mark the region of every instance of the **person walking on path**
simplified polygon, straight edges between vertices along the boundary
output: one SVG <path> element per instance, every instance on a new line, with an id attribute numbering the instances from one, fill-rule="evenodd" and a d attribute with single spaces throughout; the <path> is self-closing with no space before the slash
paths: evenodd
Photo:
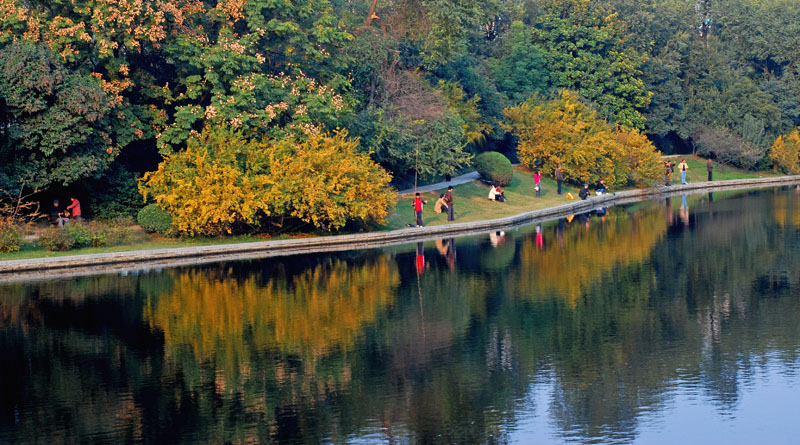
<path id="1" fill-rule="evenodd" d="M 687 164 L 685 159 L 683 159 L 681 163 L 678 166 L 680 172 L 681 178 L 681 184 L 687 184 L 686 175 L 687 177 L 688 164 Z"/>
<path id="2" fill-rule="evenodd" d="M 561 195 L 562 188 L 563 174 L 561 164 L 558 164 L 554 174 L 555 178 L 557 182 L 557 194 Z"/>
<path id="3" fill-rule="evenodd" d="M 708 181 L 712 181 L 712 175 L 713 167 L 712 163 L 710 159 L 708 159 L 706 165 L 708 176 Z"/>
<path id="4" fill-rule="evenodd" d="M 537 169 L 534 174 L 534 179 L 535 187 L 534 187 L 536 194 L 537 197 L 540 196 L 541 187 L 540 183 L 542 175 L 541 174 L 539 170 Z"/>
<path id="5" fill-rule="evenodd" d="M 419 228 L 423 226 L 423 204 L 427 204 L 427 201 L 423 200 L 419 192 L 417 192 L 415 196 L 414 202 L 413 202 L 416 219 L 416 224 Z"/>
<path id="6" fill-rule="evenodd" d="M 447 205 L 448 221 L 454 221 L 454 211 L 453 206 L 454 202 L 452 193 L 453 191 L 453 186 L 448 186 L 447 192 L 445 194 L 444 200 Z"/>

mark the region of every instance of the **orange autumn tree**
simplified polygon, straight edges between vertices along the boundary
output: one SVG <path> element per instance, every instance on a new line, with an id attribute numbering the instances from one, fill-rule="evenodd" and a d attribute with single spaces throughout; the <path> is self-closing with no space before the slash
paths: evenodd
<path id="1" fill-rule="evenodd" d="M 658 153 L 650 141 L 637 130 L 623 127 L 616 128 L 598 117 L 597 112 L 582 102 L 575 93 L 564 90 L 556 97 L 550 100 L 533 99 L 503 111 L 507 118 L 504 128 L 518 137 L 519 143 L 517 150 L 520 162 L 532 168 L 537 160 L 542 160 L 544 172 L 552 172 L 558 164 L 562 164 L 565 179 L 574 182 L 596 182 L 603 178 L 610 187 L 617 187 L 632 184 L 646 185 L 653 182 L 659 178 L 659 160 Z"/>
<path id="2" fill-rule="evenodd" d="M 202 134 L 191 137 L 185 150 L 167 156 L 156 171 L 147 173 L 140 182 L 139 189 L 145 198 L 151 197 L 165 210 L 173 216 L 173 224 L 179 232 L 190 235 L 216 235 L 226 233 L 263 230 L 274 226 L 285 228 L 286 221 L 297 221 L 326 230 L 338 230 L 350 221 L 383 222 L 395 201 L 395 194 L 388 184 L 392 177 L 365 154 L 358 151 L 358 140 L 348 138 L 346 131 L 327 133 L 310 133 L 306 139 L 291 137 L 280 139 L 249 140 L 228 127 L 205 127 Z"/>

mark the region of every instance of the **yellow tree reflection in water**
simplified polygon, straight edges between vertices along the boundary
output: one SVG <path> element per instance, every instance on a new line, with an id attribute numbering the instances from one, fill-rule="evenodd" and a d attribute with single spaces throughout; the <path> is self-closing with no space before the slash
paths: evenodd
<path id="1" fill-rule="evenodd" d="M 399 285 L 400 277 L 394 263 L 385 257 L 377 257 L 355 264 L 334 258 L 287 278 L 281 273 L 262 283 L 260 274 L 251 274 L 243 278 L 232 278 L 230 273 L 197 270 L 174 272 L 174 286 L 171 291 L 148 301 L 143 315 L 150 326 L 163 332 L 168 356 L 174 356 L 182 348 L 189 348 L 199 362 L 215 358 L 219 368 L 234 370 L 249 363 L 251 352 L 269 348 L 313 359 L 335 348 L 349 349 L 364 324 L 375 320 L 378 313 L 393 301 L 393 289 Z"/>
<path id="2" fill-rule="evenodd" d="M 782 191 L 774 190 L 774 216 L 776 221 L 780 227 L 786 227 L 789 223 L 794 227 L 800 227 L 800 208 L 796 208 L 797 199 Z M 793 189 L 793 193 L 800 194 L 800 187 Z"/>
<path id="3" fill-rule="evenodd" d="M 512 269 L 511 284 L 516 287 L 513 294 L 528 298 L 555 293 L 566 298 L 572 308 L 589 286 L 613 267 L 643 261 L 666 232 L 668 220 L 664 209 L 657 207 L 631 214 L 622 212 L 609 215 L 607 223 L 602 223 L 599 218 L 592 219 L 588 229 L 574 226 L 580 223 L 576 218 L 571 225 L 564 228 L 563 244 L 554 236 L 542 250 L 537 249 L 533 237 L 528 237 L 523 241 L 520 250 L 520 267 Z"/>

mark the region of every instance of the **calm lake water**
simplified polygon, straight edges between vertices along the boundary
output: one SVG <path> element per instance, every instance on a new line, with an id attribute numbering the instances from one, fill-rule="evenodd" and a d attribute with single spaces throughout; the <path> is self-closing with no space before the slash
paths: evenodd
<path id="1" fill-rule="evenodd" d="M 605 215 L 580 216 L 503 233 L 371 250 L 234 262 L 154 271 L 0 285 L 0 443 L 334 443 L 417 442 L 442 443 L 798 443 L 800 407 L 800 190 L 784 188 L 681 197 L 609 209 Z"/>

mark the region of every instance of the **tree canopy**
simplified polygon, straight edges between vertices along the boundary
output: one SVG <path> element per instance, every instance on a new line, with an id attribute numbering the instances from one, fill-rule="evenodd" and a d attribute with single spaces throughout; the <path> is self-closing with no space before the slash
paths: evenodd
<path id="1" fill-rule="evenodd" d="M 26 0 L 1 0 L 0 9 L 0 153 L 10 161 L 0 167 L 0 187 L 61 190 L 72 187 L 92 194 L 94 208 L 122 209 L 144 205 L 131 199 L 134 179 L 157 169 L 161 161 L 181 152 L 207 128 L 230 128 L 246 140 L 305 141 L 344 129 L 357 145 L 354 149 L 386 169 L 396 187 L 408 186 L 414 177 L 427 181 L 468 169 L 471 157 L 484 151 L 502 151 L 513 159 L 519 135 L 504 113 L 536 97 L 540 103 L 561 97 L 559 90 L 568 90 L 619 134 L 638 129 L 663 153 L 702 151 L 725 162 L 750 168 L 771 167 L 775 158 L 767 155 L 776 139 L 800 126 L 800 74 L 797 67 L 800 30 L 795 20 L 800 8 L 793 0 L 556 0 L 500 2 L 496 0 L 303 0 L 283 3 L 266 0 L 175 0 L 30 2 Z M 747 147 L 731 151 L 720 147 Z"/>

